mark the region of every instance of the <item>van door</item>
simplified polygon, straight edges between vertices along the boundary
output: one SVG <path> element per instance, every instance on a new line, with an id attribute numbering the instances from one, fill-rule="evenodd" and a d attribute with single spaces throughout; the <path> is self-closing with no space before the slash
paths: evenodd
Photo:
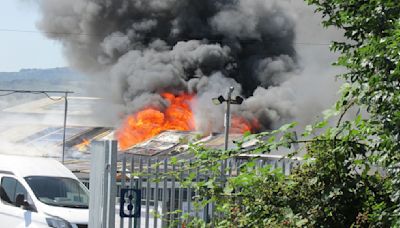
<path id="1" fill-rule="evenodd" d="M 15 178 L 11 176 L 2 176 L 0 184 L 0 196 L 1 200 L 0 207 L 0 228 L 18 227 L 37 228 L 41 228 L 48 227 L 45 217 L 37 212 L 36 208 L 30 196 L 22 184 Z"/>

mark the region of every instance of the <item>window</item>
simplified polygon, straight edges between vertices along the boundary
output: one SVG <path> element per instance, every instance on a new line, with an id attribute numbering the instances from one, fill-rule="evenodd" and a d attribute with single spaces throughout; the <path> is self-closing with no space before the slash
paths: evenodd
<path id="1" fill-rule="evenodd" d="M 30 177 L 25 177 L 25 179 L 35 195 L 41 202 L 49 205 L 62 207 L 79 208 L 88 208 L 89 198 L 88 192 L 83 185 L 77 180 L 69 178 L 58 177 L 42 176 L 28 176 Z"/>
<path id="2" fill-rule="evenodd" d="M 2 186 L 0 186 L 0 199 L 4 202 L 8 204 L 11 204 L 11 201 L 9 197 Z"/>
<path id="3" fill-rule="evenodd" d="M 30 205 L 34 206 L 32 201 L 26 190 L 21 183 L 18 182 L 15 178 L 9 177 L 4 177 L 1 179 L 0 194 L 1 200 L 6 203 L 9 204 L 19 207 L 24 205 L 24 201 L 27 201 Z"/>
<path id="4" fill-rule="evenodd" d="M 15 202 L 15 197 L 16 183 L 16 179 L 8 177 L 3 177 L 1 182 L 1 186 L 3 189 L 5 193 L 5 194 L 10 202 L 10 203 L 14 204 Z"/>

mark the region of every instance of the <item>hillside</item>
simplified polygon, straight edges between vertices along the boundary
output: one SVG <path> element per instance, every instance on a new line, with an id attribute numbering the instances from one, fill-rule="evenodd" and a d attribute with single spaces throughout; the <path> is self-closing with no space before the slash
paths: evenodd
<path id="1" fill-rule="evenodd" d="M 74 91 L 75 95 L 79 95 L 83 96 L 86 95 L 85 85 L 88 83 L 88 79 L 84 76 L 68 68 L 53 68 L 51 69 L 23 69 L 18 72 L 0 72 L 0 89 L 36 90 L 65 90 Z M 14 94 L 7 96 L 1 96 L 4 92 L 0 94 L 0 109 L 13 105 L 23 101 L 23 102 L 36 99 L 40 95 L 24 94 Z"/>

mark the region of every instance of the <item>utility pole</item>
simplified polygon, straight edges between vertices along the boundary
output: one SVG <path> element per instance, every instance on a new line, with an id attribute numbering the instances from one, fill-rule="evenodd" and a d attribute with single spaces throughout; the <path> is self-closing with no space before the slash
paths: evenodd
<path id="1" fill-rule="evenodd" d="M 7 92 L 7 94 L 0 94 L 0 96 L 7 96 L 16 93 L 37 94 L 42 94 L 46 95 L 48 99 L 55 101 L 59 101 L 64 98 L 64 111 L 63 128 L 63 132 L 62 153 L 62 162 L 64 165 L 64 161 L 66 142 L 66 127 L 67 121 L 68 101 L 68 94 L 73 93 L 72 91 L 64 91 L 44 90 L 16 90 L 0 89 L 0 92 Z M 64 94 L 64 96 L 59 98 L 53 98 L 48 94 Z"/>
<path id="2" fill-rule="evenodd" d="M 62 154 L 62 164 L 64 164 L 65 153 L 66 141 L 66 127 L 67 119 L 68 103 L 68 92 L 65 92 L 64 99 L 64 113 L 63 130 L 63 137 Z"/>

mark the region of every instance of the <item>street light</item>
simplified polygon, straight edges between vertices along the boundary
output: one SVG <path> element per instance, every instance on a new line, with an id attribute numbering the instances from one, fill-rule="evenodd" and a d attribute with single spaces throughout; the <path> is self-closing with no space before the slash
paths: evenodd
<path id="1" fill-rule="evenodd" d="M 227 150 L 228 148 L 229 129 L 230 125 L 230 105 L 233 104 L 242 104 L 243 100 L 244 100 L 242 97 L 238 96 L 235 97 L 235 99 L 232 99 L 232 92 L 234 91 L 234 87 L 230 87 L 228 91 L 227 98 L 226 100 L 221 94 L 220 96 L 216 98 L 212 98 L 212 102 L 217 105 L 221 104 L 224 102 L 226 102 L 227 103 L 225 116 L 225 138 L 224 149 Z"/>

